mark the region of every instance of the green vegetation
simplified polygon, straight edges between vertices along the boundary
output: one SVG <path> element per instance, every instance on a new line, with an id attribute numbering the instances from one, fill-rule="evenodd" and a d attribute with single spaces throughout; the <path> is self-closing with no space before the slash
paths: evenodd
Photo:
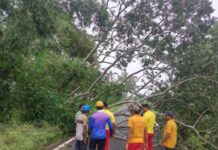
<path id="1" fill-rule="evenodd" d="M 32 1 L 26 0 L 10 1 L 4 0 L 0 2 L 0 97 L 0 121 L 2 124 L 0 142 L 0 149 L 8 149 L 27 150 L 42 149 L 42 147 L 69 134 L 73 134 L 75 128 L 74 119 L 75 114 L 78 110 L 79 104 L 86 103 L 93 104 L 90 100 L 94 97 L 105 100 L 111 103 L 115 100 L 120 99 L 122 94 L 122 85 L 113 82 L 109 82 L 106 78 L 102 78 L 88 94 L 90 95 L 76 96 L 85 92 L 89 87 L 101 74 L 98 67 L 92 67 L 88 64 L 95 60 L 94 55 L 90 57 L 87 62 L 82 63 L 82 59 L 89 53 L 94 46 L 94 42 L 87 33 L 78 29 L 74 24 L 73 20 L 67 12 L 60 9 L 57 1 L 49 0 L 36 0 Z M 103 88 L 106 92 L 96 97 Z M 76 93 L 70 94 L 77 88 Z"/>
<path id="2" fill-rule="evenodd" d="M 1 133 L 0 142 L 0 149 L 3 150 L 10 150 L 14 149 L 23 150 L 36 150 L 43 149 L 44 146 L 58 139 L 61 139 L 63 136 L 63 134 L 58 127 L 53 127 L 47 124 L 42 125 L 42 127 L 32 126 L 34 125 L 28 124 L 17 125 L 13 124 L 15 125 L 4 126 L 0 126 L 0 135 Z"/>
<path id="3" fill-rule="evenodd" d="M 185 148 L 190 149 L 209 150 L 212 148 L 206 143 L 210 141 L 215 144 L 218 143 L 218 131 L 216 126 L 218 123 L 217 115 L 218 111 L 218 100 L 217 86 L 218 74 L 218 54 L 217 47 L 218 27 L 216 23 L 209 33 L 207 34 L 211 37 L 190 46 L 187 51 L 185 55 L 183 50 L 183 52 L 179 52 L 174 56 L 178 58 L 177 60 L 180 65 L 175 65 L 176 63 L 171 60 L 171 64 L 177 69 L 176 73 L 176 77 L 173 82 L 178 82 L 182 79 L 183 80 L 190 78 L 196 78 L 196 79 L 185 82 L 178 87 L 172 90 L 172 92 L 177 94 L 175 96 L 169 95 L 164 98 L 172 100 L 170 102 L 159 105 L 158 108 L 162 110 L 170 109 L 176 113 L 176 118 L 182 120 L 186 123 L 193 126 L 196 122 L 195 128 L 200 132 L 198 136 L 195 131 L 191 129 L 188 129 L 184 126 L 180 126 L 179 131 L 180 137 L 180 141 L 185 144 L 179 144 L 179 148 L 181 149 Z M 204 140 L 199 140 L 199 136 L 201 136 Z M 183 110 L 187 110 L 186 112 Z"/>

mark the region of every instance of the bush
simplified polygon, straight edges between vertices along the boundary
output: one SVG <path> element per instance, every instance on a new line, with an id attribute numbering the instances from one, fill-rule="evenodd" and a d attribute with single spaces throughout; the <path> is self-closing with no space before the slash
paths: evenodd
<path id="1" fill-rule="evenodd" d="M 11 106 L 10 117 L 8 118 L 15 118 L 19 116 L 20 120 L 31 122 L 36 122 L 45 121 L 53 125 L 58 125 L 67 130 L 72 130 L 74 123 L 74 114 L 78 111 L 78 107 L 80 103 L 88 103 L 91 105 L 95 104 L 88 101 L 89 97 L 84 97 L 83 99 L 76 97 L 69 97 L 68 94 L 79 86 L 80 88 L 78 93 L 82 93 L 86 91 L 91 84 L 100 74 L 99 70 L 82 63 L 79 59 L 73 59 L 66 55 L 59 55 L 53 52 L 44 51 L 33 57 L 25 59 L 22 67 L 18 70 L 16 79 L 15 83 L 11 89 L 10 106 Z M 119 99 L 122 95 L 122 86 L 116 83 L 110 83 L 102 78 L 88 96 L 95 96 L 99 94 L 103 89 L 106 92 L 98 98 L 108 101 L 110 103 Z M 15 113 L 17 109 L 19 113 Z"/>

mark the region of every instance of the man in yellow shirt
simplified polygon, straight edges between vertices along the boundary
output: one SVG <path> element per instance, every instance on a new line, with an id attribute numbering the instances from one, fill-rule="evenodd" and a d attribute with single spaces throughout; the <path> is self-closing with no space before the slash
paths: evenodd
<path id="1" fill-rule="evenodd" d="M 167 120 L 166 124 L 164 128 L 163 139 L 162 137 L 161 145 L 165 147 L 165 150 L 174 150 L 177 142 L 177 126 L 173 118 L 173 113 L 171 112 L 167 112 L 165 113 L 166 117 L 166 121 Z"/>
<path id="2" fill-rule="evenodd" d="M 102 102 L 104 103 L 104 107 L 103 112 L 107 114 L 109 117 L 112 123 L 113 127 L 113 135 L 115 132 L 115 119 L 114 115 L 108 108 L 108 104 L 106 102 Z M 110 131 L 107 123 L 106 128 L 106 142 L 104 150 L 109 150 L 110 148 L 109 149 L 110 143 L 110 139 L 111 135 L 110 137 Z"/>
<path id="3" fill-rule="evenodd" d="M 144 149 L 144 145 L 146 138 L 146 124 L 145 120 L 140 114 L 141 110 L 139 106 L 135 105 L 132 108 L 133 117 L 132 115 L 128 120 L 128 134 L 127 139 L 126 150 L 142 150 Z"/>
<path id="4" fill-rule="evenodd" d="M 154 132 L 154 128 L 156 121 L 156 116 L 154 112 L 150 110 L 150 106 L 147 104 L 143 104 L 142 106 L 144 111 L 144 115 L 143 116 L 146 122 L 147 126 L 147 137 L 146 146 L 146 150 L 153 150 L 153 143 L 152 143 Z"/>

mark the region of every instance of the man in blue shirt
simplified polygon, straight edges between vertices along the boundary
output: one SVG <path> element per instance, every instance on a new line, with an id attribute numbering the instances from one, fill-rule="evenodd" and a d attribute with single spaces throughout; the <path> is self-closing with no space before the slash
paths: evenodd
<path id="1" fill-rule="evenodd" d="M 98 101 L 96 104 L 97 112 L 93 114 L 90 118 L 89 123 L 89 129 L 91 130 L 91 134 L 89 146 L 89 150 L 96 150 L 96 147 L 98 147 L 98 150 L 104 150 L 104 148 L 106 141 L 106 124 L 108 124 L 111 137 L 113 134 L 113 127 L 111 121 L 109 117 L 106 113 L 103 112 L 103 106 L 104 106 L 102 101 Z"/>

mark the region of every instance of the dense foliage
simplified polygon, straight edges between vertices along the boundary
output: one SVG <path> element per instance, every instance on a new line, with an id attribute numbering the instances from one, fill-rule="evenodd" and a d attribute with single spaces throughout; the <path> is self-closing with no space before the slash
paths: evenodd
<path id="1" fill-rule="evenodd" d="M 192 128 L 188 129 L 184 126 L 180 126 L 179 131 L 180 136 L 179 149 L 189 149 L 208 150 L 212 149 L 207 142 L 208 141 L 215 145 L 218 143 L 218 128 L 217 130 L 218 119 L 217 115 L 218 111 L 217 109 L 218 103 L 217 99 L 218 99 L 217 91 L 218 70 L 217 66 L 218 60 L 218 52 L 217 45 L 218 29 L 217 23 L 213 28 L 208 34 L 207 38 L 203 41 L 199 41 L 199 42 L 189 47 L 186 51 L 179 52 L 174 56 L 177 58 L 177 62 L 171 59 L 171 64 L 175 68 L 175 77 L 173 80 L 176 84 L 182 80 L 191 79 L 190 81 L 185 82 L 170 92 L 173 92 L 164 98 L 170 100 L 159 105 L 158 104 L 158 108 L 162 110 L 171 110 L 176 113 L 177 119 L 182 120 L 188 125 L 195 127 L 199 132 L 198 136 Z M 200 135 L 207 141 L 200 140 L 199 137 Z"/>
<path id="2" fill-rule="evenodd" d="M 48 0 L 43 1 L 39 0 L 34 1 L 22 0 L 17 1 L 1 1 L 0 8 L 1 26 L 0 43 L 1 50 L 0 55 L 0 111 L 1 121 L 7 121 L 13 119 L 16 115 L 15 120 L 18 120 L 38 123 L 43 121 L 47 121 L 51 124 L 58 125 L 66 129 L 73 129 L 73 123 L 74 115 L 78 109 L 79 103 L 90 103 L 91 98 L 96 96 L 103 88 L 106 92 L 97 98 L 107 100 L 111 103 L 121 97 L 122 86 L 118 84 L 110 82 L 105 78 L 98 82 L 92 91 L 88 96 L 82 98 L 75 95 L 70 95 L 71 92 L 80 87 L 77 93 L 84 92 L 90 85 L 101 73 L 98 69 L 90 66 L 86 63 L 82 63 L 81 59 L 85 57 L 93 47 L 94 43 L 88 34 L 78 29 L 73 23 L 73 19 L 65 12 L 59 8 L 57 2 Z M 89 58 L 89 62 L 94 61 L 94 56 Z"/>

